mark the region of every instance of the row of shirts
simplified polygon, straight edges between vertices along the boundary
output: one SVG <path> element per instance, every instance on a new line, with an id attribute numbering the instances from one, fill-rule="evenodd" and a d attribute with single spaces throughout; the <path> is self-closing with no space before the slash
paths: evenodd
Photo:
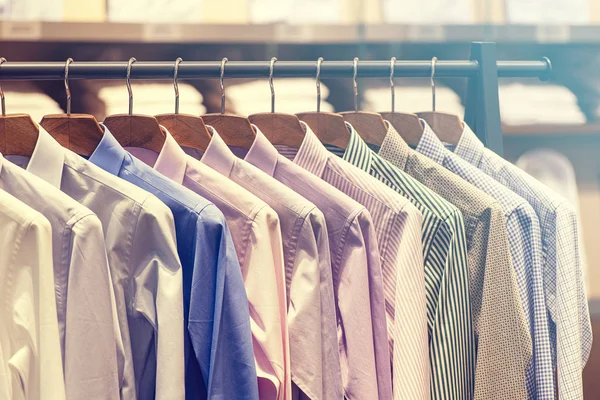
<path id="1" fill-rule="evenodd" d="M 273 145 L 258 129 L 251 149 L 229 148 L 214 129 L 206 152 L 180 147 L 168 131 L 160 154 L 141 148 L 123 148 L 107 129 L 89 160 L 64 148 L 41 127 L 33 155 L 0 155 L 0 294 L 4 298 L 0 319 L 0 399 L 298 399 L 556 399 L 583 399 L 581 375 L 590 351 L 592 337 L 579 257 L 576 215 L 570 205 L 531 177 L 485 148 L 466 124 L 457 146 L 445 146 L 423 120 L 424 131 L 416 150 L 408 146 L 390 124 L 382 147 L 372 149 L 349 124 L 350 139 L 346 149 L 326 147 L 305 123 L 306 135 L 299 149 Z"/>

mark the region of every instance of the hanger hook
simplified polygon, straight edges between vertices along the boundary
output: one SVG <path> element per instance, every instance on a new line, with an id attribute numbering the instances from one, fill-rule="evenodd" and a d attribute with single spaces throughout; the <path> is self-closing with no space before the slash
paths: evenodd
<path id="1" fill-rule="evenodd" d="M 320 112 L 321 100 L 321 88 L 320 79 L 321 69 L 321 65 L 323 61 L 323 57 L 319 57 L 317 61 L 316 83 L 317 93 L 317 112 Z"/>
<path id="2" fill-rule="evenodd" d="M 4 93 L 0 85 L 0 96 L 1 110 L 2 116 L 5 116 L 6 114 L 5 103 L 5 98 Z M 2 64 L 6 62 L 7 61 L 4 57 L 0 57 L 0 69 L 2 65 Z"/>
<path id="3" fill-rule="evenodd" d="M 128 62 L 127 69 L 126 84 L 128 92 L 129 100 L 129 115 L 132 115 L 133 107 L 133 97 L 130 80 L 131 71 L 133 63 L 137 61 L 135 57 L 131 57 Z"/>
<path id="4" fill-rule="evenodd" d="M 435 70 L 436 64 L 438 60 L 437 57 L 433 57 L 431 61 L 431 77 L 432 99 L 432 111 L 436 112 L 436 97 L 435 76 Z"/>
<path id="5" fill-rule="evenodd" d="M 277 61 L 277 57 L 272 57 L 270 63 L 269 78 L 269 82 L 271 93 L 271 113 L 275 113 L 275 93 L 274 89 L 273 80 L 274 66 Z"/>
<path id="6" fill-rule="evenodd" d="M 391 99 L 391 112 L 395 112 L 395 88 L 393 78 L 394 80 L 395 65 L 396 61 L 396 57 L 392 57 L 390 61 L 390 76 L 389 81 L 390 79 Z"/>
<path id="7" fill-rule="evenodd" d="M 358 66 L 359 58 L 355 57 L 353 61 L 353 79 L 354 99 L 354 111 L 357 112 L 358 110 L 358 93 L 357 78 Z"/>
<path id="8" fill-rule="evenodd" d="M 68 58 L 66 61 L 65 65 L 64 80 L 64 84 L 66 92 L 67 100 L 67 116 L 71 116 L 71 92 L 69 86 L 69 65 L 73 62 L 73 58 Z"/>
<path id="9" fill-rule="evenodd" d="M 228 58 L 224 57 L 221 62 L 220 73 L 220 80 L 221 100 L 221 114 L 224 114 L 225 110 L 225 98 L 224 79 L 225 65 L 228 61 Z"/>
<path id="10" fill-rule="evenodd" d="M 181 57 L 178 57 L 175 62 L 174 69 L 174 73 L 173 80 L 175 95 L 175 114 L 179 114 L 179 97 L 178 78 L 179 64 L 183 61 Z"/>

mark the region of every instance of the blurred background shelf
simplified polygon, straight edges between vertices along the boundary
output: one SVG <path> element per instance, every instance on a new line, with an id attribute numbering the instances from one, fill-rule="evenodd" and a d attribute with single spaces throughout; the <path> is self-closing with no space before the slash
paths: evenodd
<path id="1" fill-rule="evenodd" d="M 432 25 L 380 24 L 303 24 L 296 25 L 282 24 L 239 24 L 143 23 L 87 22 L 11 21 L 0 21 L 0 40 L 8 42 L 108 43 L 152 43 L 156 42 L 209 44 L 214 43 L 253 43 L 258 44 L 274 42 L 284 44 L 352 44 L 357 42 L 378 43 L 461 43 L 475 41 L 494 41 L 500 44 L 507 43 L 522 43 L 555 44 L 563 43 L 600 44 L 600 25 L 579 26 L 559 25 Z"/>

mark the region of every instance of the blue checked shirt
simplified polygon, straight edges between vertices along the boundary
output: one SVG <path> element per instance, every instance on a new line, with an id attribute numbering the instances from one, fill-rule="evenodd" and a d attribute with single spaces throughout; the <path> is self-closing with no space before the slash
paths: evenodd
<path id="1" fill-rule="evenodd" d="M 536 212 L 540 221 L 543 250 L 543 279 L 547 310 L 550 317 L 550 333 L 555 367 L 557 367 L 558 393 L 560 399 L 583 399 L 582 378 L 582 370 L 589 356 L 592 344 L 592 334 L 584 284 L 582 278 L 582 269 L 578 243 L 578 230 L 576 213 L 568 202 L 526 173 L 486 148 L 466 125 L 458 145 L 454 148 L 454 153 L 528 201 Z M 541 398 L 550 398 L 548 384 L 552 378 L 551 371 L 544 372 L 551 375 L 545 379 L 546 385 L 537 389 Z"/>
<path id="2" fill-rule="evenodd" d="M 426 123 L 422 121 L 425 127 L 422 137 L 416 150 L 430 158 L 499 201 L 505 213 L 512 265 L 516 274 L 522 306 L 530 329 L 534 351 L 533 358 L 527 369 L 527 390 L 530 399 L 548 399 L 553 398 L 554 391 L 549 331 L 545 297 L 543 288 L 542 259 L 542 245 L 539 221 L 533 209 L 526 200 L 512 192 L 448 150 Z"/>
<path id="3" fill-rule="evenodd" d="M 178 253 L 182 264 L 184 313 L 186 328 L 184 338 L 171 340 L 184 340 L 185 348 L 186 384 L 186 398 L 231 399 L 258 400 L 258 386 L 254 358 L 247 296 L 233 242 L 223 215 L 213 204 L 186 188 L 168 179 L 125 151 L 105 127 L 104 135 L 89 161 L 155 195 L 169 207 L 174 216 Z M 139 398 L 152 398 L 154 394 L 140 394 Z"/>

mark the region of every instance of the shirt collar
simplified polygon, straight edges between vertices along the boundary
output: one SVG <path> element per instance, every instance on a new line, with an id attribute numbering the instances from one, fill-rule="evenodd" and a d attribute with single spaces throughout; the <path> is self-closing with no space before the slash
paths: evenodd
<path id="1" fill-rule="evenodd" d="M 116 139 L 110 132 L 108 128 L 102 124 L 99 125 L 104 129 L 104 133 L 100 142 L 95 150 L 88 160 L 110 173 L 117 176 L 121 170 L 122 166 L 127 154 L 126 150 L 120 145 Z"/>
<path id="2" fill-rule="evenodd" d="M 448 151 L 444 146 L 444 145 L 425 121 L 420 120 L 424 127 L 423 133 L 419 142 L 416 148 L 416 151 L 426 156 L 441 165 L 443 163 L 446 151 Z"/>
<path id="3" fill-rule="evenodd" d="M 260 169 L 272 176 L 274 173 L 279 155 L 276 149 L 258 128 L 259 127 L 254 126 L 256 133 L 256 137 L 253 144 L 247 154 L 245 160 L 256 166 Z"/>
<path id="4" fill-rule="evenodd" d="M 212 133 L 212 138 L 205 152 L 200 161 L 209 166 L 223 175 L 229 177 L 236 161 L 236 157 L 227 146 L 215 129 Z"/>
<path id="5" fill-rule="evenodd" d="M 293 161 L 298 165 L 317 176 L 321 177 L 330 156 L 332 156 L 319 140 L 309 126 L 301 121 L 305 126 L 306 131 L 304 139 Z"/>
<path id="6" fill-rule="evenodd" d="M 460 139 L 454 150 L 454 153 L 463 159 L 474 165 L 479 165 L 481 159 L 484 153 L 484 145 L 467 124 L 463 122 L 464 129 Z"/>
<path id="7" fill-rule="evenodd" d="M 385 122 L 388 128 L 387 134 L 379 150 L 378 155 L 387 160 L 394 160 L 394 164 L 404 170 L 411 150 L 410 148 L 390 122 L 386 121 Z"/>
<path id="8" fill-rule="evenodd" d="M 343 158 L 345 160 L 356 166 L 366 172 L 370 172 L 372 159 L 372 151 L 364 140 L 359 135 L 351 124 L 347 124 L 350 134 L 350 139 L 345 151 Z"/>
<path id="9" fill-rule="evenodd" d="M 161 127 L 165 135 L 165 141 L 161 151 L 158 156 L 154 165 L 154 169 L 164 175 L 176 182 L 182 185 L 187 165 L 187 155 L 165 127 Z"/>
<path id="10" fill-rule="evenodd" d="M 28 171 L 49 183 L 55 187 L 60 189 L 64 164 L 64 154 L 65 150 L 42 126 L 38 125 L 39 130 L 37 142 L 26 169 Z"/>

